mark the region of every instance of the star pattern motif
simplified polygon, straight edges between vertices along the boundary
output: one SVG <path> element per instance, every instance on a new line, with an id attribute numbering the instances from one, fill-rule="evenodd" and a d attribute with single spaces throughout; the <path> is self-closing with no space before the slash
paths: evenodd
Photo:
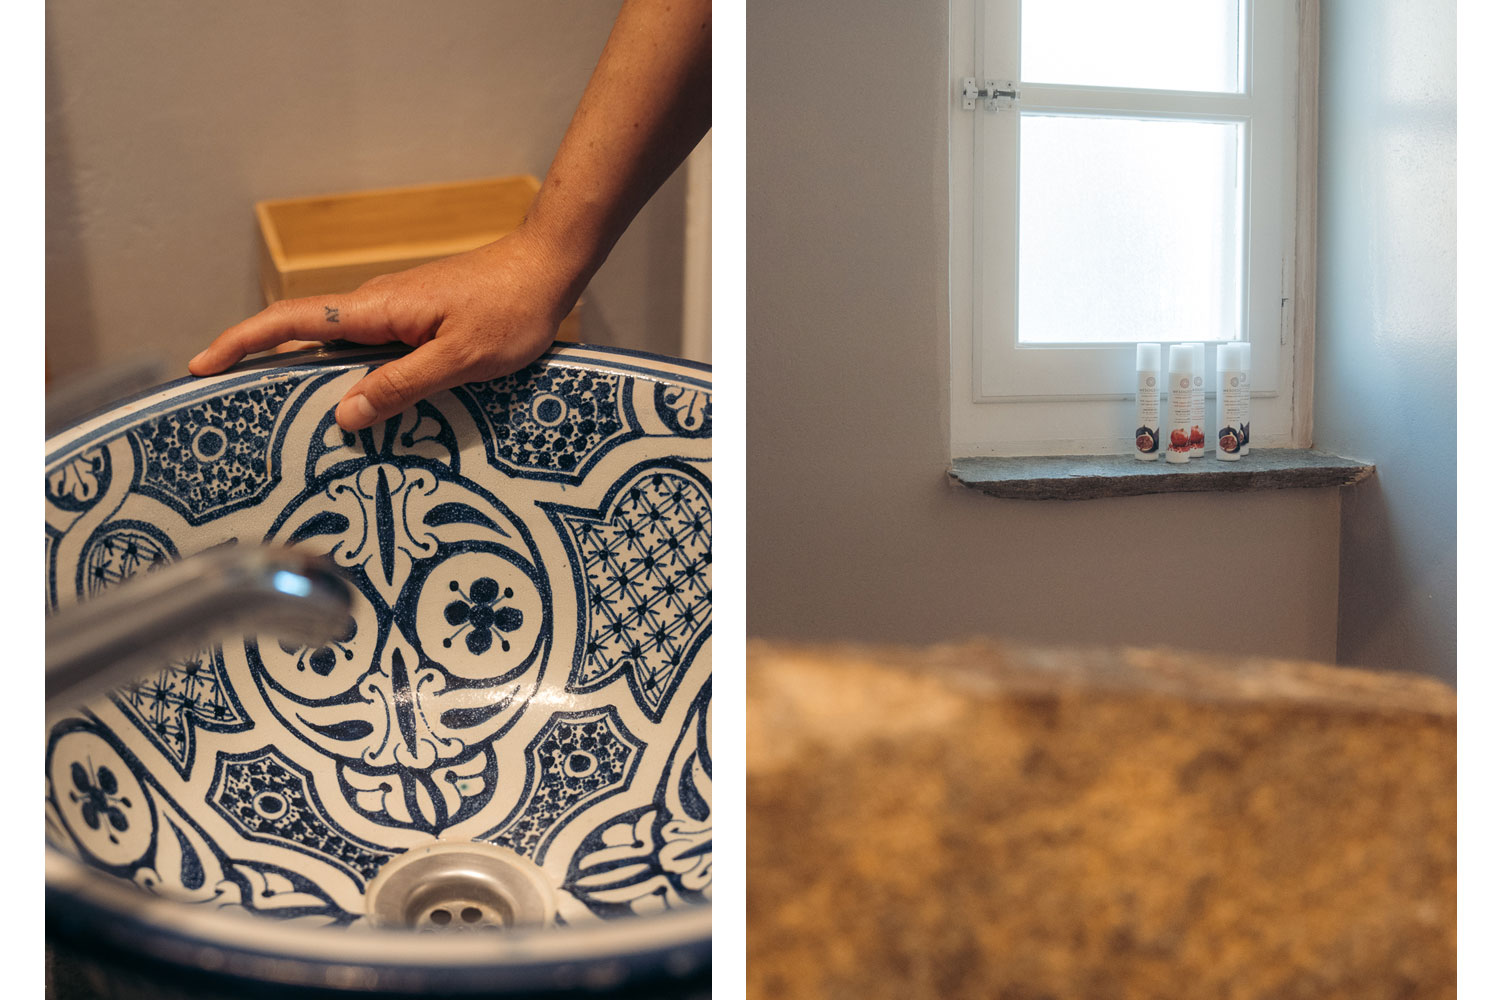
<path id="1" fill-rule="evenodd" d="M 585 515 L 563 517 L 581 559 L 585 598 L 586 636 L 574 674 L 573 685 L 582 690 L 594 689 L 619 675 L 627 676 L 643 711 L 657 720 L 709 627 L 711 614 L 711 519 L 709 498 L 699 483 L 677 471 L 648 471 L 617 492 L 615 504 L 602 519 Z"/>
<path id="2" fill-rule="evenodd" d="M 172 555 L 164 544 L 149 534 L 135 528 L 119 527 L 106 533 L 90 546 L 85 559 L 85 590 L 91 598 L 104 590 L 143 571 L 148 571 L 171 561 Z"/>
<path id="3" fill-rule="evenodd" d="M 118 691 L 114 699 L 185 777 L 191 769 L 194 753 L 194 730 L 201 727 L 216 732 L 234 732 L 248 727 L 250 723 L 234 695 L 224 672 L 221 658 L 216 648 L 175 660 L 153 677 L 139 679 Z"/>
<path id="4" fill-rule="evenodd" d="M 190 772 L 194 754 L 194 731 L 197 727 L 230 734 L 248 727 L 250 722 L 234 695 L 227 678 L 218 646 L 170 662 L 157 674 L 131 682 L 114 693 L 114 700 L 184 776 Z M 167 544 L 134 526 L 119 525 L 106 532 L 91 545 L 85 559 L 85 590 L 92 597 L 139 573 L 149 572 L 171 561 L 176 556 Z"/>

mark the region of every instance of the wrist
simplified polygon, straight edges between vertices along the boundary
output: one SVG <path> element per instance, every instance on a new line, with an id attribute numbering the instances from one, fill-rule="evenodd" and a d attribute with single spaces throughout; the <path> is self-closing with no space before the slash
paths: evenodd
<path id="1" fill-rule="evenodd" d="M 528 215 L 527 219 L 505 239 L 516 244 L 529 261 L 532 275 L 541 281 L 546 299 L 552 303 L 551 321 L 560 323 L 576 303 L 603 260 L 603 254 L 595 255 L 586 243 L 570 236 L 567 231 L 537 223 Z"/>

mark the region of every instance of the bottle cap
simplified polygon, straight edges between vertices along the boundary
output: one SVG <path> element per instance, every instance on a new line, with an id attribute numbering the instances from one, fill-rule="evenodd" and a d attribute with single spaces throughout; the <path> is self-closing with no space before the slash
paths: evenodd
<path id="1" fill-rule="evenodd" d="M 1248 360 L 1248 345 L 1242 345 L 1237 343 L 1225 343 L 1218 345 L 1216 353 L 1217 359 L 1217 370 L 1221 372 L 1232 371 L 1238 372 L 1245 370 L 1244 365 Z M 1239 349 L 1241 346 L 1245 346 L 1247 350 L 1242 354 Z"/>
<path id="2" fill-rule="evenodd" d="M 1171 345 L 1169 356 L 1169 372 L 1176 372 L 1191 373 L 1193 369 L 1193 354 L 1191 345 L 1185 344 Z"/>
<path id="3" fill-rule="evenodd" d="M 1239 370 L 1247 372 L 1251 371 L 1251 344 L 1248 342 L 1239 342 L 1234 345 L 1239 357 Z"/>
<path id="4" fill-rule="evenodd" d="M 1137 371 L 1159 371 L 1161 366 L 1161 345 L 1157 343 L 1142 343 L 1137 345 Z"/>
<path id="5" fill-rule="evenodd" d="M 1203 376 L 1205 372 L 1205 345 L 1200 342 L 1191 344 L 1193 355 L 1193 373 L 1198 376 Z"/>

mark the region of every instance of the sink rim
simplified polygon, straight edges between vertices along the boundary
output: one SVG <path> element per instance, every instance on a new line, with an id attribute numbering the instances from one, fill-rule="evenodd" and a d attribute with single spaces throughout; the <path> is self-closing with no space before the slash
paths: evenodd
<path id="1" fill-rule="evenodd" d="M 245 359 L 220 373 L 208 376 L 184 376 L 106 403 L 53 432 L 44 442 L 44 468 L 51 468 L 63 451 L 80 448 L 85 437 L 112 428 L 117 421 L 138 418 L 152 399 L 176 404 L 196 386 L 220 392 L 225 384 L 245 376 L 260 377 L 266 372 L 298 369 L 319 370 L 340 367 L 351 367 L 377 360 L 391 360 L 416 349 L 404 344 L 368 345 L 336 341 L 318 347 Z M 629 348 L 556 341 L 533 364 L 557 361 L 602 365 L 647 378 L 682 382 L 711 392 L 712 365 Z M 646 362 L 654 368 L 631 363 L 632 360 Z"/>
<path id="2" fill-rule="evenodd" d="M 298 987 L 406 990 L 438 988 L 452 992 L 569 989 L 617 985 L 663 971 L 679 979 L 703 972 L 709 965 L 713 906 L 700 904 L 651 916 L 627 917 L 572 927 L 517 930 L 495 935 L 428 935 L 369 927 L 313 928 L 229 910 L 213 910 L 143 893 L 136 886 L 115 880 L 48 846 L 45 853 L 47 930 L 117 952 L 196 972 Z"/>

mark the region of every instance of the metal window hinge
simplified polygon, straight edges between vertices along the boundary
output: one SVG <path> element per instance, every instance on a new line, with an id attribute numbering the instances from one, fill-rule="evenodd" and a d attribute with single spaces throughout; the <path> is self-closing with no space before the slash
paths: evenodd
<path id="1" fill-rule="evenodd" d="M 962 106 L 964 110 L 975 111 L 977 99 L 983 98 L 985 103 L 985 111 L 996 112 L 1014 107 L 1019 96 L 1012 81 L 1002 81 L 991 79 L 985 79 L 981 88 L 973 77 L 963 78 L 961 90 Z"/>

